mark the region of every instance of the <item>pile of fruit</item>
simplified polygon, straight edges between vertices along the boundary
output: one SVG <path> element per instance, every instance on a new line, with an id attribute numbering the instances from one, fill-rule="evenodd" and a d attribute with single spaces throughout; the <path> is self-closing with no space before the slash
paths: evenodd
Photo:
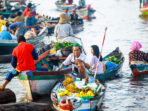
<path id="1" fill-rule="evenodd" d="M 94 95 L 93 91 L 91 90 L 90 90 L 86 92 L 82 91 L 74 96 L 77 97 L 82 97 L 80 98 L 85 97 L 91 96 L 92 98 Z"/>
<path id="2" fill-rule="evenodd" d="M 68 77 L 67 76 L 63 82 L 63 84 L 65 87 L 69 84 L 75 81 L 73 80 L 75 79 Z"/>
<path id="3" fill-rule="evenodd" d="M 57 93 L 60 93 L 58 95 L 62 97 L 63 96 L 71 96 L 72 95 L 76 97 L 79 97 L 85 100 L 86 99 L 88 99 L 95 98 L 93 97 L 99 93 L 95 91 L 93 87 L 83 85 L 85 86 L 81 88 L 79 88 L 77 87 L 75 81 L 74 83 L 74 79 L 69 77 L 66 77 L 64 81 L 63 82 L 63 86 L 65 86 L 60 89 L 62 90 L 58 90 Z"/>
<path id="4" fill-rule="evenodd" d="M 105 60 L 108 61 L 112 62 L 116 64 L 120 64 L 120 59 L 119 59 L 114 56 L 111 56 Z"/>
<path id="5" fill-rule="evenodd" d="M 61 91 L 59 95 L 60 96 L 69 96 L 73 94 L 67 90 L 63 91 Z"/>
<path id="6" fill-rule="evenodd" d="M 67 90 L 74 93 L 76 88 L 76 86 L 74 82 L 70 84 L 69 84 L 65 87 L 66 89 Z"/>

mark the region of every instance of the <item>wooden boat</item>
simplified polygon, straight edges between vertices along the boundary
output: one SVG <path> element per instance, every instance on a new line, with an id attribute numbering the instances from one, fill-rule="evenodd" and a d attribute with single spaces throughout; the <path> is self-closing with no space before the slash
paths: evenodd
<path id="1" fill-rule="evenodd" d="M 17 40 L 0 40 L 0 63 L 6 63 L 10 62 L 11 58 L 12 55 L 11 55 L 14 48 L 18 45 Z M 31 39 L 27 40 L 27 43 L 30 43 L 34 45 L 35 46 L 37 46 L 38 42 L 42 40 L 46 35 L 46 30 L 43 29 L 39 35 L 38 33 L 38 37 Z"/>
<path id="2" fill-rule="evenodd" d="M 148 64 L 139 65 L 131 64 L 130 65 L 130 66 L 133 76 L 138 76 L 144 74 L 144 75 L 148 75 Z"/>
<path id="3" fill-rule="evenodd" d="M 13 14 L 13 13 L 9 11 L 4 11 L 6 12 L 0 12 L 0 15 L 2 15 L 6 18 L 7 18 L 11 15 Z"/>
<path id="4" fill-rule="evenodd" d="M 118 58 L 119 59 L 120 59 L 119 65 L 115 68 L 114 69 L 109 71 L 105 71 L 105 72 L 101 74 L 98 74 L 97 73 L 96 78 L 101 81 L 104 80 L 111 79 L 111 78 L 119 76 L 120 74 L 121 69 L 124 61 L 124 57 L 122 52 L 120 51 L 118 47 L 116 49 L 109 54 L 103 58 L 103 62 L 104 61 L 111 56 L 114 56 Z"/>
<path id="5" fill-rule="evenodd" d="M 143 15 L 148 15 L 148 0 L 140 0 L 140 11 L 142 14 Z"/>
<path id="6" fill-rule="evenodd" d="M 50 91 L 57 82 L 58 81 L 64 79 L 64 74 L 71 72 L 71 69 L 66 69 L 62 71 L 57 71 L 41 72 L 28 72 L 30 71 L 26 72 L 22 72 L 18 77 L 18 78 L 26 90 L 28 95 L 29 100 L 31 101 L 37 99 L 39 97 L 44 95 L 48 95 Z"/>
<path id="7" fill-rule="evenodd" d="M 70 70 L 72 69 L 67 69 L 60 71 L 53 71 L 53 66 L 52 61 L 50 62 L 47 61 L 48 56 L 50 51 L 48 51 L 44 52 L 44 53 L 40 55 L 39 59 L 35 61 L 36 67 L 45 67 L 49 70 L 47 71 L 42 71 L 36 72 L 38 71 L 34 72 L 30 71 L 23 72 L 20 74 L 19 74 L 18 78 L 26 90 L 27 91 L 28 97 L 30 101 L 34 100 L 41 96 L 46 95 L 48 95 L 50 91 L 53 87 L 59 80 L 63 80 L 64 78 L 64 74 L 66 74 L 72 71 Z M 57 58 L 55 59 L 61 60 L 64 58 Z"/>
<path id="8" fill-rule="evenodd" d="M 75 5 L 74 4 L 68 5 L 69 4 L 64 4 L 58 1 L 56 1 L 55 4 L 56 5 L 58 10 L 62 11 L 67 8 L 69 10 L 73 10 L 71 9 L 75 7 Z"/>
<path id="9" fill-rule="evenodd" d="M 73 30 L 74 35 L 75 34 L 80 32 L 84 30 L 83 25 L 83 19 L 78 19 L 78 25 L 72 25 L 74 24 L 71 25 Z M 47 20 L 41 23 L 48 24 L 48 23 L 53 25 L 50 27 L 49 28 L 50 31 L 49 31 L 52 36 L 54 32 L 55 25 L 58 24 L 58 20 Z"/>
<path id="10" fill-rule="evenodd" d="M 53 53 L 56 51 L 52 50 L 48 50 L 39 56 L 39 59 L 35 61 L 36 67 L 45 67 L 49 70 L 48 71 L 32 72 L 30 71 L 22 72 L 18 77 L 20 81 L 23 85 L 27 92 L 28 96 L 30 100 L 34 100 L 40 96 L 48 94 L 58 81 L 60 81 L 64 79 L 64 74 L 67 74 L 71 72 L 72 70 L 71 68 L 65 69 L 61 71 L 54 71 L 56 70 L 55 67 L 58 68 L 59 64 L 62 61 L 66 59 L 66 57 L 55 57 Z M 53 47 L 52 49 L 54 49 Z"/>
<path id="11" fill-rule="evenodd" d="M 99 91 L 98 95 L 90 99 L 85 99 L 78 97 L 72 96 L 74 97 L 69 96 L 65 96 L 61 97 L 58 95 L 57 91 L 60 87 L 61 86 L 58 85 L 62 83 L 57 83 L 57 84 L 53 89 L 51 92 L 51 100 L 53 104 L 53 110 L 60 111 L 70 111 L 68 110 L 64 110 L 59 106 L 61 106 L 61 102 L 59 101 L 63 101 L 65 99 L 69 99 L 71 101 L 73 108 L 71 111 L 94 111 L 99 110 L 102 103 L 103 99 L 105 95 L 105 87 L 102 85 L 101 84 L 99 85 L 97 90 Z M 74 99 L 75 102 L 74 103 L 72 99 Z M 63 86 L 61 85 L 62 88 Z"/>
<path id="12" fill-rule="evenodd" d="M 87 20 L 91 19 L 91 17 L 95 11 L 96 10 L 84 8 L 80 8 L 82 9 L 77 9 L 76 12 L 80 18 L 83 18 Z"/>

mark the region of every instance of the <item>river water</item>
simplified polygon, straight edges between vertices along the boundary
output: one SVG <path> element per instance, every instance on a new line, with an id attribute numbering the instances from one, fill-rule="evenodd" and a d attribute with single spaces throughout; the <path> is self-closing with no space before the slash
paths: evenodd
<path id="1" fill-rule="evenodd" d="M 103 49 L 103 56 L 104 56 L 113 50 L 118 46 L 125 56 L 125 61 L 121 73 L 122 77 L 106 82 L 107 88 L 106 93 L 101 109 L 103 111 L 148 111 L 148 77 L 144 77 L 134 78 L 131 76 L 131 72 L 128 63 L 128 54 L 130 50 L 130 45 L 132 41 L 137 40 L 141 42 L 143 46 L 142 50 L 148 53 L 148 21 L 145 19 L 139 17 L 140 14 L 139 9 L 139 0 L 86 0 L 86 4 L 91 4 L 94 9 L 96 10 L 95 14 L 94 14 L 96 18 L 91 21 L 85 21 L 84 26 L 84 31 L 77 34 L 76 36 L 81 37 L 83 41 L 86 51 L 89 58 L 90 52 L 90 46 L 93 44 L 97 44 L 100 48 L 101 46 L 104 33 L 104 29 L 107 25 L 108 29 L 106 35 L 105 43 Z M 60 12 L 56 11 L 55 0 L 32 0 L 38 5 L 37 12 L 54 17 L 59 16 Z M 25 96 L 26 92 L 22 86 L 19 82 L 17 78 L 14 78 L 8 86 L 10 88 L 14 91 L 17 96 L 17 101 L 21 101 L 21 98 Z M 10 64 L 0 64 L 0 85 L 5 77 L 7 71 L 12 70 Z M 78 0 L 73 1 L 77 4 Z"/>

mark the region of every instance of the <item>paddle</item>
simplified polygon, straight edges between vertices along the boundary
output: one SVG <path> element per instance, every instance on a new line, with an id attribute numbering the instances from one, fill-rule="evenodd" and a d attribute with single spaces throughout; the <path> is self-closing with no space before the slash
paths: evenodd
<path id="1" fill-rule="evenodd" d="M 105 27 L 104 37 L 103 38 L 101 50 L 99 56 L 98 61 L 98 65 L 97 63 L 96 68 L 94 77 L 95 79 L 96 75 L 98 67 L 100 60 L 100 58 L 102 54 L 104 43 L 106 35 L 107 27 Z"/>

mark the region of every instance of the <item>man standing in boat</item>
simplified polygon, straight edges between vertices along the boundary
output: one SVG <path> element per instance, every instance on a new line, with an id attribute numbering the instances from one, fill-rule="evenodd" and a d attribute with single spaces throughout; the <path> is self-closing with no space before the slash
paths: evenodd
<path id="1" fill-rule="evenodd" d="M 14 77 L 18 75 L 19 75 L 20 72 L 25 71 L 35 71 L 36 69 L 34 62 L 34 60 L 37 60 L 38 58 L 38 54 L 35 49 L 33 45 L 28 43 L 26 43 L 26 41 L 24 37 L 25 36 L 20 36 L 17 38 L 18 44 L 18 46 L 13 50 L 11 64 L 15 69 L 14 70 L 9 72 L 6 76 L 6 78 L 2 86 L 0 86 L 0 90 L 4 90 L 6 86 L 11 80 Z"/>
<path id="2" fill-rule="evenodd" d="M 59 72 L 60 71 L 64 68 L 63 67 L 72 63 L 73 63 L 74 66 L 77 70 L 78 68 L 78 70 L 81 75 L 82 79 L 85 78 L 86 74 L 85 76 L 87 69 L 91 68 L 90 67 L 89 64 L 87 60 L 86 55 L 82 54 L 82 50 L 80 44 L 76 43 L 73 45 L 73 53 L 68 56 L 66 60 L 62 63 L 61 68 L 59 68 Z"/>

